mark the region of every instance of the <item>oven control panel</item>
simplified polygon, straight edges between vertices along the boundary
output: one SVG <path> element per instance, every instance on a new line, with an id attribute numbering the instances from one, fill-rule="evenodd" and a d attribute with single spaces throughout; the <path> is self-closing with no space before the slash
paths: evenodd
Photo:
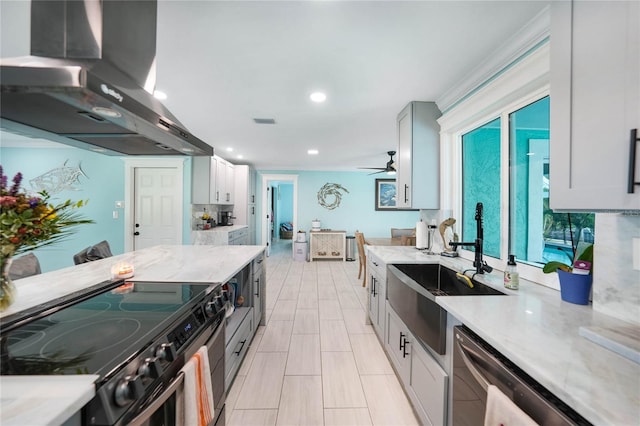
<path id="1" fill-rule="evenodd" d="M 169 342 L 173 342 L 176 351 L 180 349 L 199 329 L 200 325 L 202 324 L 199 319 L 192 314 L 169 333 L 167 337 Z"/>

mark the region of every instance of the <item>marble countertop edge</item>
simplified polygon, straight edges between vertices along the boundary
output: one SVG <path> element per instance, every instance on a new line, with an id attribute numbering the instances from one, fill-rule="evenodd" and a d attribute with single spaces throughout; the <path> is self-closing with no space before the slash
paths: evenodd
<path id="1" fill-rule="evenodd" d="M 0 376 L 0 393 L 2 401 L 2 410 L 0 410 L 0 423 L 4 426 L 24 426 L 57 425 L 62 424 L 78 411 L 92 399 L 95 393 L 95 381 L 99 379 L 99 375 L 79 375 L 77 376 Z M 5 393 L 7 389 L 11 390 L 11 396 Z"/>

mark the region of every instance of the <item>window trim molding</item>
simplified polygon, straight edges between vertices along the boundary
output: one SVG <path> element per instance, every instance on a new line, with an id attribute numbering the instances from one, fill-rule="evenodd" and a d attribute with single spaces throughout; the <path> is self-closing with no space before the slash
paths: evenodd
<path id="1" fill-rule="evenodd" d="M 549 40 L 550 34 L 550 7 L 546 6 L 515 35 L 497 49 L 453 87 L 443 94 L 436 101 L 443 114 L 454 108 L 476 93 L 479 89 L 488 84 L 523 58 Z"/>
<path id="2" fill-rule="evenodd" d="M 509 152 L 509 114 L 550 94 L 549 76 L 550 66 L 549 43 L 545 42 L 514 65 L 443 115 L 438 121 L 441 127 L 441 167 L 443 171 L 441 185 L 441 199 L 443 216 L 458 218 L 462 218 L 462 171 L 460 167 L 462 156 L 461 142 L 462 135 L 496 118 L 501 118 L 501 196 L 500 259 L 484 257 L 488 264 L 498 271 L 503 271 L 508 257 L 509 229 L 509 156 L 504 154 Z M 521 278 L 559 290 L 559 284 L 556 274 L 544 274 L 540 268 L 519 262 L 518 268 Z M 460 257 L 473 261 L 474 252 L 461 248 Z"/>

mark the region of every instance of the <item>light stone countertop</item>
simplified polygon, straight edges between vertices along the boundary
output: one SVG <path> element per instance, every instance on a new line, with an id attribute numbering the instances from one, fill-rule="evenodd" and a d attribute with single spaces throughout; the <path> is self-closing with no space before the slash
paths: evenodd
<path id="1" fill-rule="evenodd" d="M 206 230 L 191 230 L 191 243 L 195 245 L 229 245 L 229 233 L 245 229 L 249 230 L 247 225 L 232 225 L 230 226 L 219 226 Z"/>
<path id="2" fill-rule="evenodd" d="M 454 296 L 436 297 L 436 302 L 567 404 L 595 425 L 640 425 L 640 366 L 630 360 L 586 339 L 579 334 L 580 327 L 593 326 L 611 329 L 629 327 L 634 325 L 594 311 L 591 307 L 563 302 L 558 291 L 521 279 L 518 292 L 504 289 L 500 270 L 476 278 L 482 282 L 507 294 L 511 297 L 471 296 Z M 448 267 L 459 270 L 471 268 L 471 262 L 460 258 L 455 259 L 424 255 L 412 247 L 364 246 L 384 263 L 440 263 Z"/>
<path id="3" fill-rule="evenodd" d="M 0 313 L 0 319 L 7 316 L 100 283 L 111 278 L 111 266 L 120 262 L 127 262 L 133 265 L 135 275 L 126 281 L 194 282 L 215 283 L 224 283 L 232 277 L 249 262 L 265 250 L 265 246 L 251 246 L 161 245 L 74 266 L 14 281 L 17 291 L 16 301 L 4 312 Z"/>
<path id="4" fill-rule="evenodd" d="M 126 281 L 193 282 L 224 283 L 265 250 L 265 246 L 175 246 L 163 245 L 115 256 L 14 281 L 17 291 L 16 301 L 8 310 L 0 314 L 2 318 L 98 284 L 109 279 L 111 266 L 123 260 L 134 265 L 135 275 Z M 93 398 L 95 391 L 94 382 L 100 377 L 96 375 L 86 375 L 66 376 L 0 376 L 0 425 L 28 425 L 61 424 L 74 414 Z"/>
<path id="5" fill-rule="evenodd" d="M 13 425 L 20 426 L 58 425 L 63 423 L 92 399 L 95 391 L 94 382 L 99 379 L 99 375 L 78 375 L 76 376 L 0 376 L 0 424 L 7 426 Z"/>

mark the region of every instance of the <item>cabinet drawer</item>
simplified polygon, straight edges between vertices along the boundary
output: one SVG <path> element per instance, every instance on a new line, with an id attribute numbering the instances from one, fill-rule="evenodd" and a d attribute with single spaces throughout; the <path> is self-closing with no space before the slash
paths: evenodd
<path id="1" fill-rule="evenodd" d="M 225 387 L 228 390 L 245 356 L 251 341 L 251 335 L 253 328 L 253 313 L 249 312 L 238 327 L 230 341 L 226 344 L 225 359 Z M 229 333 L 233 333 L 233 330 L 228 330 Z"/>
<path id="2" fill-rule="evenodd" d="M 387 271 L 386 270 L 386 264 L 383 262 L 376 256 L 369 251 L 367 254 L 367 262 L 371 272 L 375 273 L 380 280 L 386 282 Z"/>

